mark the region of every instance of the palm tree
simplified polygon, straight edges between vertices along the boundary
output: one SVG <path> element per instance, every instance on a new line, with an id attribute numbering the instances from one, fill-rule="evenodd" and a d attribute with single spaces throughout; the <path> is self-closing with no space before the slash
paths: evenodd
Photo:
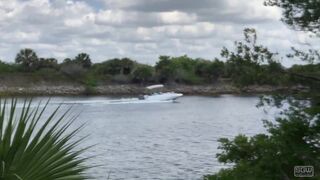
<path id="1" fill-rule="evenodd" d="M 87 168 L 82 163 L 86 160 L 78 156 L 85 150 L 74 150 L 81 140 L 69 142 L 81 128 L 75 130 L 70 133 L 65 132 L 70 126 L 74 119 L 65 122 L 66 116 L 70 109 L 65 113 L 57 118 L 56 117 L 59 110 L 59 106 L 47 119 L 43 119 L 43 115 L 46 109 L 48 101 L 44 108 L 40 108 L 40 104 L 35 108 L 31 108 L 31 101 L 25 101 L 21 112 L 16 110 L 17 106 L 17 100 L 13 99 L 10 106 L 6 101 L 0 103 L 0 179 L 3 180 L 58 180 L 66 179 L 79 180 L 86 179 L 84 172 Z"/>
<path id="2" fill-rule="evenodd" d="M 36 53 L 31 49 L 26 48 L 26 49 L 19 50 L 21 51 L 16 55 L 15 62 L 19 64 L 20 64 L 28 71 L 35 69 L 37 65 L 38 61 L 38 57 Z"/>
<path id="3" fill-rule="evenodd" d="M 90 68 L 92 64 L 91 60 L 89 55 L 85 53 L 81 53 L 77 55 L 74 60 L 75 62 L 80 64 L 85 68 Z"/>

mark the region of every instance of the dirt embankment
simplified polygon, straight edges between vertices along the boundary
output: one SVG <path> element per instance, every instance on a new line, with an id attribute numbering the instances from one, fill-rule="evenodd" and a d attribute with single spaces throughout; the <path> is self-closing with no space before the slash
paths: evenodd
<path id="1" fill-rule="evenodd" d="M 0 95 L 65 95 L 138 95 L 148 93 L 144 86 L 132 85 L 103 85 L 89 88 L 82 85 L 75 85 L 77 84 L 70 85 L 66 84 L 62 85 L 54 85 L 34 84 L 30 86 L 8 86 L 1 84 L 0 87 Z M 278 92 L 283 92 L 306 91 L 307 89 L 299 86 L 291 87 L 283 87 L 261 86 L 251 86 L 244 88 L 238 88 L 233 86 L 227 85 L 220 86 L 214 85 L 188 86 L 190 85 L 169 85 L 162 89 L 162 91 L 172 91 L 182 93 L 186 95 L 208 95 L 231 94 L 256 94 Z"/>
<path id="2" fill-rule="evenodd" d="M 95 87 L 88 87 L 76 82 L 66 79 L 47 77 L 23 75 L 0 76 L 0 95 L 49 95 L 47 96 L 56 95 L 126 95 L 140 95 L 148 92 L 145 87 L 146 85 L 124 84 L 125 85 L 113 84 L 102 84 Z M 220 83 L 212 85 L 180 85 L 182 84 L 167 85 L 161 91 L 172 91 L 182 93 L 188 95 L 208 95 L 231 94 L 256 94 L 278 92 L 282 92 L 307 91 L 308 88 L 300 86 L 283 87 L 269 86 L 250 86 L 242 88 L 234 86 L 229 83 Z"/>

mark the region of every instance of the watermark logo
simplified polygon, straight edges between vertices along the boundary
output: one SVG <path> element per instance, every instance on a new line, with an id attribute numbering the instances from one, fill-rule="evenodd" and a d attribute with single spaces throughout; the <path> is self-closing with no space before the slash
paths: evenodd
<path id="1" fill-rule="evenodd" d="M 312 166 L 295 166 L 294 169 L 294 176 L 297 177 L 314 177 L 314 167 Z"/>

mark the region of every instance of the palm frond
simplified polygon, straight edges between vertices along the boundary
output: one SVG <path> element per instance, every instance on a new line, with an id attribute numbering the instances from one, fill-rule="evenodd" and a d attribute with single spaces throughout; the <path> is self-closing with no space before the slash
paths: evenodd
<path id="1" fill-rule="evenodd" d="M 67 116 L 71 109 L 69 109 L 59 117 L 57 117 L 61 107 L 57 107 L 48 118 L 44 119 L 43 115 L 46 111 L 49 100 L 42 109 L 40 102 L 36 108 L 32 108 L 32 100 L 25 100 L 20 113 L 17 109 L 17 99 L 13 99 L 10 104 L 5 100 L 0 102 L 0 180 L 4 179 L 7 180 L 15 179 L 22 180 L 57 180 L 70 179 L 81 180 L 87 178 L 85 172 L 88 168 L 83 164 L 87 159 L 79 157 L 86 149 L 80 149 L 76 147 L 84 139 L 73 140 L 75 136 L 82 127 L 82 126 L 68 133 L 67 131 L 75 119 L 67 119 Z"/>

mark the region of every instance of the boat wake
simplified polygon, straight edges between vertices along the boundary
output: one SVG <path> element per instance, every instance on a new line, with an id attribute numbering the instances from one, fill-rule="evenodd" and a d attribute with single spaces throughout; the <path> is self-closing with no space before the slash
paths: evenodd
<path id="1" fill-rule="evenodd" d="M 110 105 L 125 104 L 142 104 L 159 103 L 171 103 L 176 101 L 174 100 L 152 100 L 144 99 L 146 100 L 141 100 L 137 98 L 122 98 L 124 99 L 110 100 L 88 100 L 70 101 L 65 101 L 61 103 L 61 102 L 58 104 L 78 104 L 82 105 L 99 104 L 106 104 Z"/>
<path id="2" fill-rule="evenodd" d="M 164 92 L 166 93 L 158 92 L 159 93 L 154 92 L 154 93 L 147 95 L 140 96 L 137 98 L 125 98 L 114 100 L 93 100 L 73 101 L 66 101 L 61 104 L 139 104 L 158 103 L 165 103 L 176 102 L 176 101 L 178 98 L 183 96 L 184 95 L 180 93 L 170 92 Z M 150 90 L 154 89 L 161 88 L 164 86 L 162 85 L 155 85 L 151 86 L 148 86 L 147 89 Z"/>

